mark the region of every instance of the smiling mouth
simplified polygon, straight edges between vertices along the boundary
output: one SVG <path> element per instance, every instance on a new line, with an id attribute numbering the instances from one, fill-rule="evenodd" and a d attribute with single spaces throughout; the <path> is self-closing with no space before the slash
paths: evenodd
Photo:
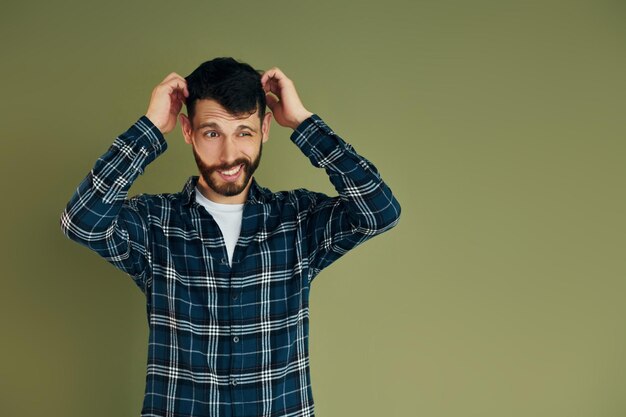
<path id="1" fill-rule="evenodd" d="M 221 173 L 225 175 L 230 176 L 237 174 L 239 172 L 243 165 L 239 165 L 226 171 L 220 171 Z"/>
<path id="2" fill-rule="evenodd" d="M 233 180 L 238 178 L 240 174 L 243 170 L 243 164 L 234 167 L 228 170 L 218 170 L 219 173 L 224 179 L 229 180 Z"/>

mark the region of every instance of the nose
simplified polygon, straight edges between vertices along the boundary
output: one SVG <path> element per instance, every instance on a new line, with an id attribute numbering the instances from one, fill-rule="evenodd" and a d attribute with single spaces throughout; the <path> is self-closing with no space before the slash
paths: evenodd
<path id="1" fill-rule="evenodd" d="M 221 149 L 220 158 L 220 162 L 227 165 L 233 163 L 237 158 L 237 150 L 236 145 L 231 138 L 226 138 L 223 142 Z"/>

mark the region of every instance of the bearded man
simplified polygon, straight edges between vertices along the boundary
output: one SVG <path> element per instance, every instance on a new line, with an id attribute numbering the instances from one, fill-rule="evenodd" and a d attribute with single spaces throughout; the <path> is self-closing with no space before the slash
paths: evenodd
<path id="1" fill-rule="evenodd" d="M 375 167 L 333 131 L 318 115 L 310 112 L 303 105 L 292 82 L 278 67 L 262 72 L 231 58 L 216 58 L 202 64 L 186 78 L 172 72 L 153 90 L 147 111 L 129 129 L 120 135 L 79 185 L 59 220 L 65 236 L 86 246 L 129 275 L 145 295 L 149 330 L 148 361 L 142 416 L 314 416 L 314 407 L 309 368 L 309 295 L 311 283 L 320 271 L 356 246 L 398 224 L 401 207 Z M 324 169 L 339 195 L 334 197 L 303 189 L 274 192 L 259 185 L 253 177 L 261 158 L 263 144 L 268 140 L 272 117 L 279 125 L 293 129 L 290 139 L 316 167 Z M 130 186 L 152 161 L 168 148 L 164 135 L 172 131 L 179 119 L 186 144 L 191 145 L 200 176 L 190 176 L 180 192 L 127 197 Z M 185 103 L 188 115 L 179 114 Z"/>

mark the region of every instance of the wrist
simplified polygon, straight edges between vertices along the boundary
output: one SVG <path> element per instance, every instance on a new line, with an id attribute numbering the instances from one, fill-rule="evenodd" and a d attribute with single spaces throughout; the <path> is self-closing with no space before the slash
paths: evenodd
<path id="1" fill-rule="evenodd" d="M 313 113 L 305 110 L 296 117 L 295 120 L 294 124 L 290 127 L 294 130 L 307 119 L 313 115 Z"/>
<path id="2" fill-rule="evenodd" d="M 150 112 L 146 112 L 145 116 L 149 119 L 152 124 L 160 130 L 162 134 L 164 133 L 163 130 L 163 126 L 162 126 L 157 122 L 157 118 L 150 114 Z"/>

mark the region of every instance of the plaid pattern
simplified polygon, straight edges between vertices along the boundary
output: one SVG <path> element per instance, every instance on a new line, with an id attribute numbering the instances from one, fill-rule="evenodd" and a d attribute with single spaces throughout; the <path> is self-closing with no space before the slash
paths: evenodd
<path id="1" fill-rule="evenodd" d="M 114 142 L 78 187 L 61 216 L 61 227 L 67 237 L 90 248 L 130 276 L 146 296 L 149 338 L 146 386 L 141 416 L 314 416 L 314 408 L 309 369 L 309 294 L 311 281 L 321 270 L 364 241 L 393 227 L 399 220 L 400 206 L 374 166 L 339 137 L 315 114 L 304 122 L 291 134 L 291 139 L 315 166 L 326 170 L 339 195 L 335 197 L 302 189 L 274 193 L 258 185 L 254 179 L 244 208 L 241 232 L 230 268 L 222 234 L 212 217 L 195 200 L 194 191 L 198 176 L 190 177 L 181 192 L 155 195 L 141 194 L 127 199 L 128 189 L 145 167 L 168 148 L 163 136 L 144 114 Z"/>

